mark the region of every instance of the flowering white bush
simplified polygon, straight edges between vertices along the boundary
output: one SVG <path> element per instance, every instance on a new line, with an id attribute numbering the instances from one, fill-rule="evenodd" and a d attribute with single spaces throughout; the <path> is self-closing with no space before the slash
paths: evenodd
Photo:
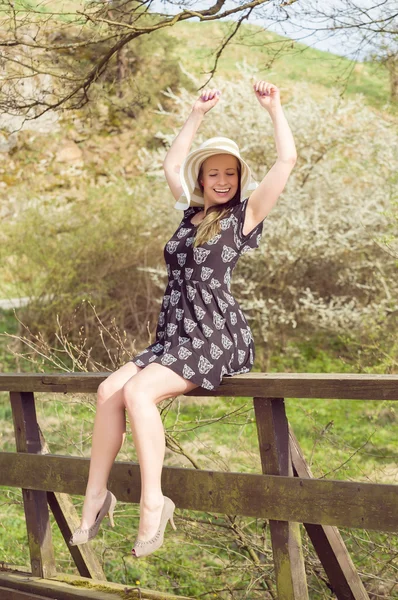
<path id="1" fill-rule="evenodd" d="M 385 314 L 397 307 L 398 283 L 396 263 L 377 240 L 385 233 L 388 221 L 384 213 L 397 198 L 395 175 L 398 171 L 398 128 L 393 126 L 392 119 L 366 105 L 363 95 L 347 99 L 341 98 L 337 90 L 331 89 L 329 95 L 322 95 L 307 83 L 293 82 L 289 88 L 280 88 L 283 108 L 293 133 L 298 155 L 297 163 L 277 204 L 264 222 L 263 238 L 259 249 L 241 258 L 234 274 L 233 284 L 243 307 L 264 341 L 273 332 L 285 328 L 295 329 L 300 327 L 335 332 L 353 331 L 360 327 L 368 315 Z M 193 145 L 192 150 L 210 136 L 224 135 L 236 140 L 258 183 L 264 177 L 277 157 L 272 122 L 267 112 L 258 105 L 252 92 L 252 83 L 256 70 L 241 63 L 239 80 L 225 80 L 218 78 L 211 85 L 222 90 L 221 99 L 213 110 L 206 114 Z M 197 96 L 182 88 L 177 95 L 169 89 L 163 93 L 175 102 L 175 112 L 166 112 L 160 104 L 157 112 L 175 123 L 172 131 L 159 131 L 156 135 L 166 146 L 170 145 L 185 121 Z M 146 151 L 140 153 L 142 171 L 163 179 L 164 150 Z M 270 81 L 278 83 L 271 75 Z"/>

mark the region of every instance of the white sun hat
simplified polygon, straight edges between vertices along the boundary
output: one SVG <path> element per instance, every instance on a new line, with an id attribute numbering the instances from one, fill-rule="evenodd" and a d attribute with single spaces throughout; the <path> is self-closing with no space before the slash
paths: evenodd
<path id="1" fill-rule="evenodd" d="M 209 157 L 216 154 L 225 153 L 233 155 L 239 159 L 241 166 L 241 177 L 240 188 L 241 194 L 240 201 L 247 197 L 258 185 L 252 177 L 250 169 L 246 162 L 240 156 L 238 145 L 233 140 L 226 137 L 217 136 L 209 139 L 202 143 L 199 148 L 189 153 L 182 164 L 180 170 L 180 181 L 183 189 L 183 193 L 173 207 L 179 210 L 184 210 L 192 206 L 204 206 L 204 197 L 197 180 L 201 163 Z"/>

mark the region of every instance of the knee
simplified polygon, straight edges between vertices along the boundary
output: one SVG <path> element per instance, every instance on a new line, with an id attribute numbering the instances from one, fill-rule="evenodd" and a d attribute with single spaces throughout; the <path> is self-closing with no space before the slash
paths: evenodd
<path id="1" fill-rule="evenodd" d="M 104 380 L 98 387 L 97 392 L 97 409 L 112 404 L 112 406 L 118 406 L 119 402 L 117 400 L 118 395 L 120 399 L 120 390 L 115 389 L 115 386 L 111 384 L 108 380 Z"/>
<path id="2" fill-rule="evenodd" d="M 110 387 L 106 379 L 98 386 L 97 393 L 97 407 L 101 407 L 109 397 L 111 393 Z"/>
<path id="3" fill-rule="evenodd" d="M 133 381 L 129 381 L 123 386 L 122 391 L 122 396 L 125 408 L 131 410 L 135 410 L 139 409 L 147 404 L 151 401 L 151 397 L 147 390 L 144 391 L 138 383 Z"/>

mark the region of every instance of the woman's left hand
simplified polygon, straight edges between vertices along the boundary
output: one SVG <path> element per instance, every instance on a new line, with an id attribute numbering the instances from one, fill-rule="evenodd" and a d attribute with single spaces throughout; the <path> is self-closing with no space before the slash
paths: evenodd
<path id="1" fill-rule="evenodd" d="M 272 110 L 281 106 L 280 97 L 280 92 L 278 88 L 273 84 L 269 82 L 260 80 L 253 84 L 254 91 L 257 99 L 262 107 L 268 110 Z"/>

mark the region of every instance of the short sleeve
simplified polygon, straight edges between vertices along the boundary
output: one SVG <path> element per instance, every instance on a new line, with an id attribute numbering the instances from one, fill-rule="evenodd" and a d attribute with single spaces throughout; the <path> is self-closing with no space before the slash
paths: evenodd
<path id="1" fill-rule="evenodd" d="M 245 235 L 243 233 L 243 228 L 248 200 L 250 198 L 246 198 L 233 208 L 233 213 L 236 219 L 236 234 L 240 247 L 239 249 L 242 254 L 250 250 L 258 247 L 262 236 L 264 219 Z"/>
<path id="2" fill-rule="evenodd" d="M 192 216 L 194 212 L 195 212 L 193 207 L 191 206 L 187 207 L 189 208 L 184 209 L 183 214 L 184 212 L 184 216 L 183 218 L 184 220 Z"/>
<path id="3" fill-rule="evenodd" d="M 179 225 L 178 228 L 187 226 L 191 225 L 190 220 L 194 213 L 195 212 L 193 207 L 191 206 L 183 210 L 183 215 Z"/>

